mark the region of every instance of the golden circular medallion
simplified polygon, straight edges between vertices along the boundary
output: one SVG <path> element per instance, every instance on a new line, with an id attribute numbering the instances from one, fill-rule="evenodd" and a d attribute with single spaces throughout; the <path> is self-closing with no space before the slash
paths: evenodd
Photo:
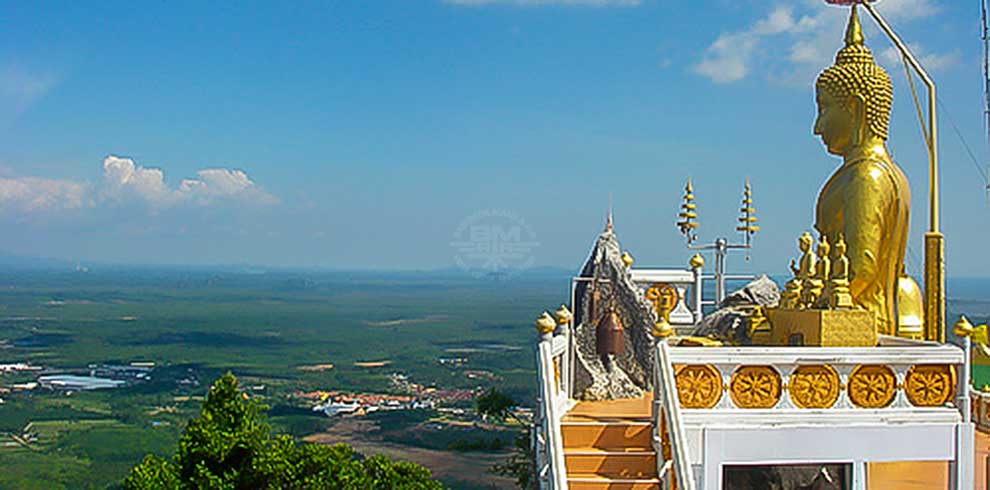
<path id="1" fill-rule="evenodd" d="M 888 367 L 883 365 L 860 365 L 855 368 L 849 376 L 848 385 L 848 393 L 850 401 L 856 406 L 862 408 L 879 408 L 886 407 L 893 401 L 897 385 L 895 373 Z"/>
<path id="2" fill-rule="evenodd" d="M 925 407 L 942 406 L 950 400 L 955 390 L 955 373 L 951 366 L 945 365 L 915 365 L 909 369 L 905 377 L 904 388 L 908 399 L 914 406 Z"/>
<path id="3" fill-rule="evenodd" d="M 823 408 L 830 408 L 838 398 L 840 387 L 839 377 L 834 369 L 827 365 L 811 365 L 797 367 L 791 374 L 788 384 L 789 396 L 793 404 L 800 408 L 818 409 Z"/>
<path id="4" fill-rule="evenodd" d="M 781 379 L 777 371 L 772 366 L 744 366 L 736 370 L 730 381 L 730 395 L 733 402 L 738 408 L 771 408 L 777 404 L 781 395 Z"/>
<path id="5" fill-rule="evenodd" d="M 713 408 L 720 400 L 723 388 L 721 376 L 713 366 L 707 365 L 685 365 L 679 367 L 675 376 L 679 402 L 682 408 L 703 409 Z"/>

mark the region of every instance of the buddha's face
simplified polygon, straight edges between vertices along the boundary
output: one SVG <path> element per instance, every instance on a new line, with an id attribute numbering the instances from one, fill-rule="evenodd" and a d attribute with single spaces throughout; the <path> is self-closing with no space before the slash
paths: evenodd
<path id="1" fill-rule="evenodd" d="M 814 134 L 820 136 L 829 153 L 843 156 L 854 143 L 854 136 L 858 131 L 860 123 L 857 119 L 855 104 L 856 100 L 844 101 L 823 90 L 817 90 L 816 98 L 818 113 L 814 128 Z"/>

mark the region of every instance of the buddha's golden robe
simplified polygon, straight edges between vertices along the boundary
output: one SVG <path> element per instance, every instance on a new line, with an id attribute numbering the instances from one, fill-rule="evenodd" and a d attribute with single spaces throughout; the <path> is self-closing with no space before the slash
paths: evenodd
<path id="1" fill-rule="evenodd" d="M 844 234 L 850 266 L 850 290 L 854 303 L 876 313 L 878 334 L 894 335 L 897 331 L 895 306 L 899 273 L 904 259 L 909 223 L 910 191 L 906 176 L 884 152 L 860 157 L 847 162 L 832 175 L 820 193 L 816 210 L 816 229 L 834 244 L 840 233 Z"/>

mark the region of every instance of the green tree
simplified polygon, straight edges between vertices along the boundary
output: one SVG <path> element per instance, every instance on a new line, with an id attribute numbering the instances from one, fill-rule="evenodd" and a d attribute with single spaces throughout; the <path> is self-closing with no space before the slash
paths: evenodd
<path id="1" fill-rule="evenodd" d="M 196 489 L 238 490 L 245 489 L 336 489 L 357 490 L 370 489 L 431 490 L 443 488 L 431 476 L 429 470 L 412 463 L 392 461 L 381 455 L 363 459 L 347 445 L 326 446 L 315 444 L 298 444 L 287 435 L 272 436 L 270 426 L 262 419 L 265 407 L 240 392 L 236 378 L 228 372 L 214 383 L 202 407 L 200 416 L 189 423 L 171 460 L 148 456 L 132 470 L 123 485 L 126 490 L 177 489 L 189 490 Z"/>
<path id="2" fill-rule="evenodd" d="M 512 477 L 516 482 L 517 487 L 524 490 L 531 490 L 536 488 L 535 470 L 534 466 L 535 460 L 531 445 L 530 435 L 529 431 L 523 431 L 518 434 L 515 440 L 513 451 L 502 463 L 495 464 L 492 468 L 493 473 L 505 476 Z"/>
<path id="3" fill-rule="evenodd" d="M 492 386 L 490 389 L 476 399 L 476 411 L 484 417 L 490 416 L 499 419 L 503 419 L 510 414 L 510 409 L 517 405 L 515 401 L 510 397 L 501 392 Z"/>

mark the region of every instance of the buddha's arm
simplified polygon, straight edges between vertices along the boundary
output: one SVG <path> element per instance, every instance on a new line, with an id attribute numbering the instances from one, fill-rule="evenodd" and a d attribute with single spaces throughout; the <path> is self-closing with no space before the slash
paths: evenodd
<path id="1" fill-rule="evenodd" d="M 889 233 L 886 227 L 891 223 L 886 215 L 890 208 L 889 204 L 894 190 L 888 185 L 883 185 L 886 181 L 875 172 L 869 172 L 868 167 L 863 169 L 862 174 L 851 180 L 845 193 L 843 232 L 845 236 L 850 269 L 850 290 L 855 299 L 869 286 L 878 280 L 883 255 L 891 252 L 883 249 L 883 240 Z"/>

